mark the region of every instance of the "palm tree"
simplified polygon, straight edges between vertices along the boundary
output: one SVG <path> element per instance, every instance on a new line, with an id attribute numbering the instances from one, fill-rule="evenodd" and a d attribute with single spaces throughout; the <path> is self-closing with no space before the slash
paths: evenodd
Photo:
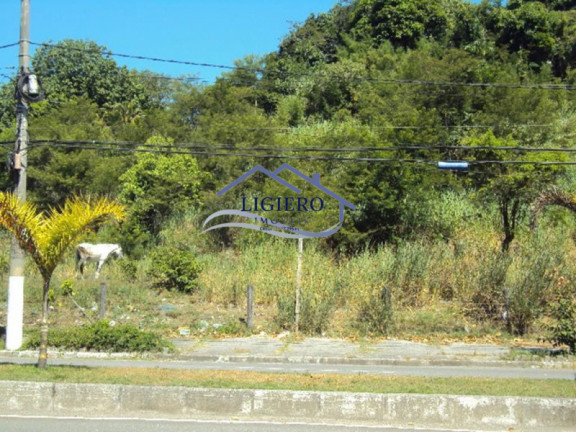
<path id="1" fill-rule="evenodd" d="M 40 343 L 38 367 L 43 368 L 47 366 L 48 328 L 48 297 L 52 275 L 56 267 L 62 260 L 64 255 L 71 245 L 78 241 L 81 234 L 111 219 L 120 220 L 124 218 L 124 207 L 118 203 L 105 198 L 98 199 L 75 197 L 67 200 L 61 208 L 49 210 L 46 214 L 40 212 L 36 206 L 29 202 L 22 202 L 12 194 L 0 192 L 0 225 L 9 230 L 20 246 L 32 259 L 41 274 L 43 281 L 43 296 Z"/>

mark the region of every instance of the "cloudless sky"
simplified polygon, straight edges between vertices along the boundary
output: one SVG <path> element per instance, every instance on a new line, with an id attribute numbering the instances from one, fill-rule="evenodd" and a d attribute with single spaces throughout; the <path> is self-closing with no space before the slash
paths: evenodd
<path id="1" fill-rule="evenodd" d="M 90 39 L 114 52 L 118 53 L 231 66 L 235 60 L 251 54 L 262 55 L 276 50 L 283 37 L 287 35 L 294 24 L 303 22 L 311 14 L 327 12 L 336 4 L 337 0 L 30 0 L 30 40 L 37 43 L 69 39 Z M 148 70 L 173 76 L 191 74 L 209 82 L 222 73 L 222 69 L 123 59 L 115 56 L 116 63 L 141 70 Z M 0 46 L 19 41 L 20 0 L 0 0 Z M 0 83 L 7 80 L 1 74 L 12 75 L 16 71 L 4 68 L 18 66 L 18 46 L 0 50 Z M 36 48 L 31 45 L 31 53 Z"/>

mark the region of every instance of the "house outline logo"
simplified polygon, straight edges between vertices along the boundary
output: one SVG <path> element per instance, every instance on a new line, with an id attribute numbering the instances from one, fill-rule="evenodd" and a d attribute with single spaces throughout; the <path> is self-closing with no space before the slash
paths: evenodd
<path id="1" fill-rule="evenodd" d="M 345 207 L 355 210 L 356 206 L 324 186 L 320 182 L 320 174 L 314 173 L 311 178 L 285 162 L 273 172 L 259 165 L 257 165 L 217 192 L 217 196 L 221 196 L 256 173 L 261 172 L 297 194 L 303 193 L 300 189 L 283 179 L 278 175 L 283 171 L 287 170 L 315 187 L 327 195 L 337 200 L 339 204 L 339 222 L 326 230 L 318 232 L 307 231 L 279 223 L 273 223 L 273 227 L 263 227 L 259 225 L 236 222 L 231 222 L 215 225 L 205 229 L 202 233 L 221 228 L 230 227 L 237 227 L 263 231 L 269 234 L 286 238 L 313 238 L 326 237 L 332 235 L 340 229 L 344 221 Z M 241 210 L 229 209 L 216 212 L 207 217 L 203 224 L 203 229 L 212 220 L 221 216 L 240 216 L 247 217 L 256 221 L 264 222 L 262 217 L 245 210 Z M 283 232 L 279 230 L 285 230 L 292 231 L 292 233 Z"/>

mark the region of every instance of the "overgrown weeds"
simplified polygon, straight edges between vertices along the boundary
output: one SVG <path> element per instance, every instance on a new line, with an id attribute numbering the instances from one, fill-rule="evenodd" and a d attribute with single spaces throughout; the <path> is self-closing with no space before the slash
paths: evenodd
<path id="1" fill-rule="evenodd" d="M 546 339 L 555 343 L 570 344 L 560 334 L 572 318 L 570 308 L 562 308 L 557 286 L 563 285 L 567 293 L 573 290 L 576 277 L 576 249 L 570 239 L 551 229 L 538 234 L 522 233 L 508 253 L 500 253 L 498 236 L 494 233 L 469 230 L 451 240 L 414 240 L 385 245 L 353 255 L 335 257 L 312 241 L 305 241 L 302 269 L 301 304 L 299 330 L 303 334 L 345 337 L 422 337 L 434 335 L 458 338 L 533 334 L 534 338 Z M 100 281 L 89 274 L 82 280 L 74 279 L 72 260 L 56 274 L 52 319 L 54 327 L 84 324 L 86 319 L 58 286 L 62 280 L 72 279 L 75 302 L 94 320 L 98 319 L 101 283 L 108 283 L 108 305 L 106 317 L 119 323 L 157 331 L 166 336 L 205 334 L 207 329 L 216 336 L 250 334 L 240 320 L 246 313 L 246 287 L 251 284 L 254 288 L 255 315 L 253 332 L 273 333 L 294 328 L 297 255 L 296 240 L 270 239 L 265 242 L 248 242 L 241 248 L 199 253 L 188 250 L 196 261 L 192 267 L 182 260 L 174 268 L 183 274 L 192 269 L 196 278 L 191 289 L 178 290 L 167 284 L 155 284 L 157 265 L 150 259 L 119 261 L 105 265 Z M 33 273 L 27 278 L 26 313 L 27 324 L 36 324 L 40 305 L 39 277 Z M 185 227 L 193 225 L 184 223 L 178 226 L 178 235 L 167 233 L 163 249 L 168 257 L 170 251 L 182 247 Z"/>

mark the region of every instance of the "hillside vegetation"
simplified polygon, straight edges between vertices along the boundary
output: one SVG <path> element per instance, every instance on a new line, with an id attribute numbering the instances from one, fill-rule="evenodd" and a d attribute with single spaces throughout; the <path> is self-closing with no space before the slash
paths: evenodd
<path id="1" fill-rule="evenodd" d="M 306 174 L 318 173 L 323 185 L 353 203 L 357 209 L 346 212 L 343 228 L 330 238 L 304 240 L 301 331 L 310 334 L 504 339 L 523 335 L 572 347 L 576 336 L 575 172 L 572 165 L 576 127 L 576 2 L 572 0 L 467 3 L 459 0 L 350 0 L 337 3 L 330 12 L 310 17 L 287 34 L 276 51 L 262 57 L 247 55 L 210 85 L 196 83 L 192 76 L 176 79 L 118 66 L 108 49 L 92 41 L 65 40 L 38 47 L 32 59 L 33 71 L 41 78 L 47 99 L 31 106 L 28 196 L 42 208 L 58 205 L 73 194 L 109 195 L 128 205 L 128 220 L 117 226 L 101 230 L 85 241 L 121 243 L 128 256 L 102 271 L 110 286 L 109 318 L 174 335 L 183 327 L 197 333 L 241 333 L 246 285 L 256 287 L 257 314 L 255 331 L 277 332 L 293 328 L 297 241 L 272 238 L 260 232 L 231 228 L 201 234 L 204 218 L 242 196 L 278 196 L 278 186 L 260 177 L 234 189 L 223 199 L 215 193 L 259 163 L 271 171 L 286 162 Z M 52 319 L 57 327 L 87 320 L 71 302 L 70 297 L 88 309 L 97 302 L 98 281 L 75 280 L 72 260 L 56 274 Z M 14 81 L 0 86 L 0 140 L 3 157 L 9 157 L 15 137 Z M 32 274 L 27 301 L 27 323 L 37 320 L 39 283 Z M 469 161 L 469 170 L 460 172 L 437 170 L 437 161 Z M 6 275 L 10 240 L 4 236 L 1 263 Z M 2 170 L 2 190 L 10 189 L 14 179 L 10 171 Z"/>

